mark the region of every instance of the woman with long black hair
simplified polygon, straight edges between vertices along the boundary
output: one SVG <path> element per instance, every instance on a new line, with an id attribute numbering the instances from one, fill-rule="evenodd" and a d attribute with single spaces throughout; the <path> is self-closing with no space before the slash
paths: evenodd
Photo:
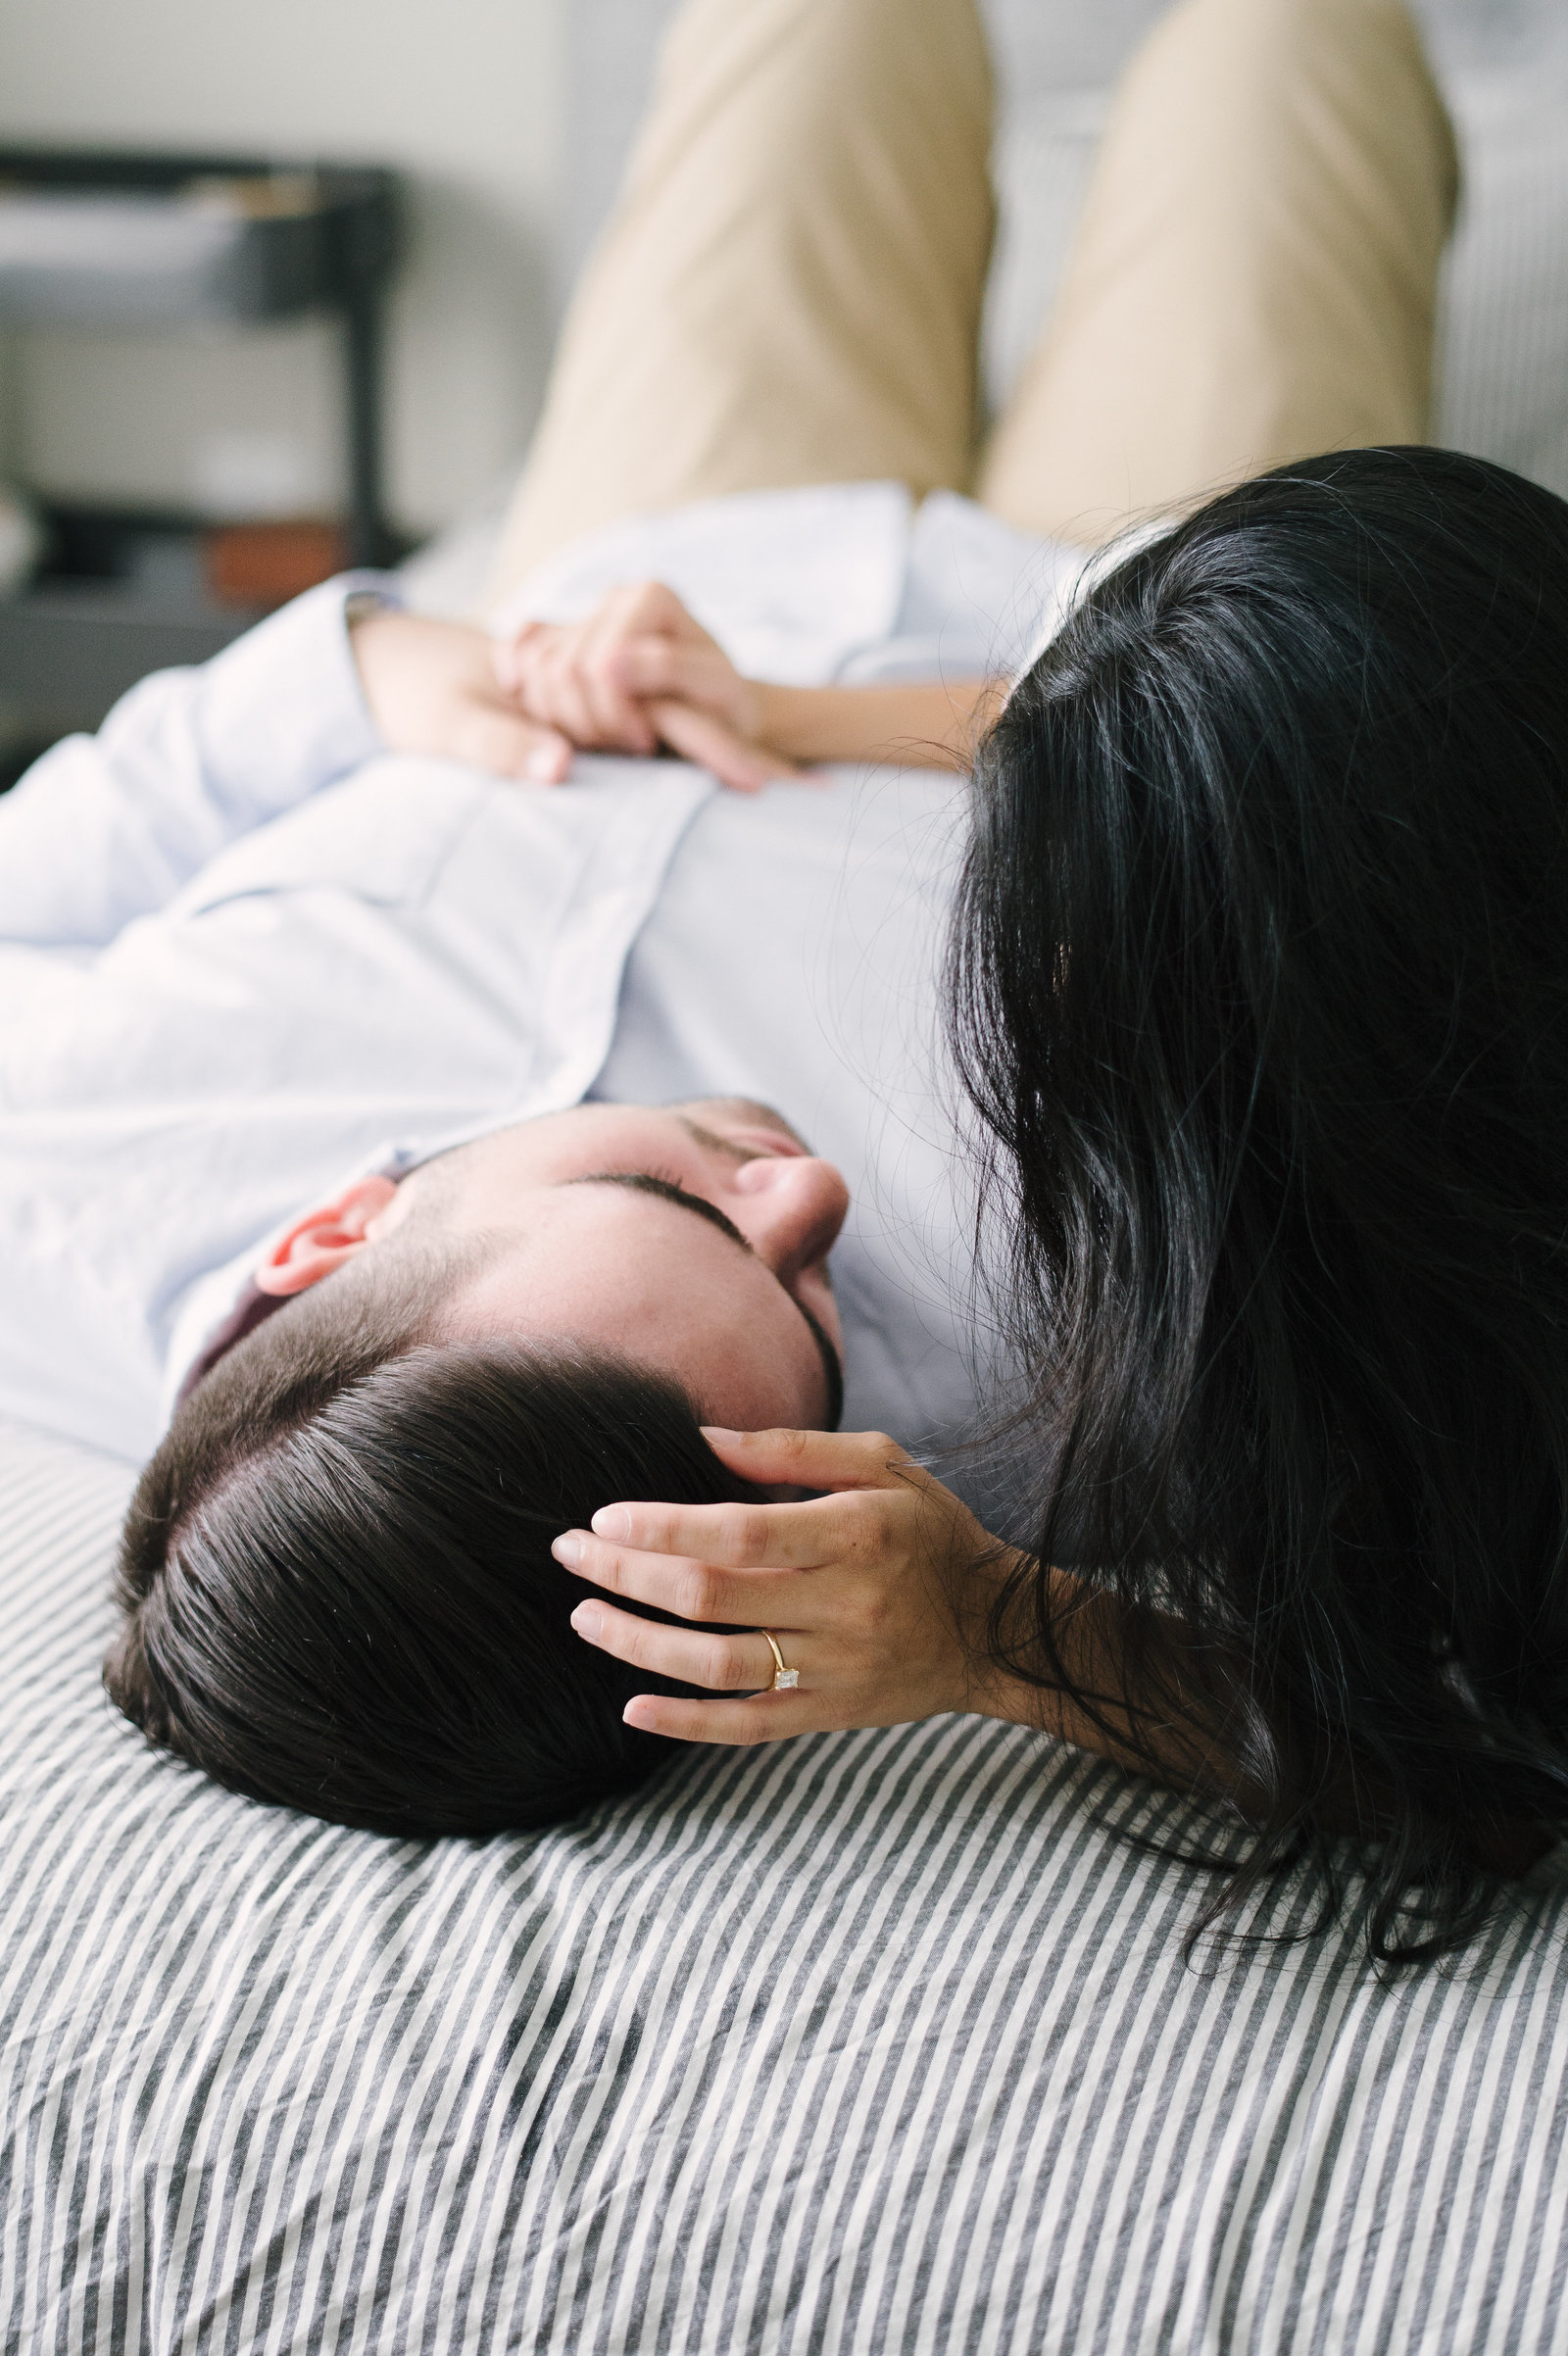
<path id="1" fill-rule="evenodd" d="M 1420 1885 L 1439 1939 L 1459 1935 L 1483 1899 L 1483 1869 L 1568 1810 L 1568 508 L 1545 491 L 1439 451 L 1389 450 L 1329 458 L 1243 486 L 1112 571 L 1019 686 L 985 749 L 952 976 L 955 1036 L 1012 1210 L 1011 1317 L 1036 1382 L 1028 1412 L 1041 1448 L 1034 1557 L 1012 1579 L 1027 1624 L 1013 1666 L 1073 1692 L 1046 1562 L 1086 1564 L 1119 1608 L 1121 1685 L 1147 1730 L 1188 1706 L 1209 1726 L 1271 1853 L 1312 1829 L 1356 1826 L 1385 1841 L 1375 1876 L 1378 1943 L 1390 1940 L 1396 1893 Z"/>
<path id="2" fill-rule="evenodd" d="M 1258 1839 L 1214 1899 L 1222 1917 L 1273 1867 L 1359 1833 L 1370 1938 L 1384 1956 L 1438 1952 L 1477 1928 L 1499 1878 L 1535 1857 L 1568 1810 L 1568 507 L 1481 461 L 1394 448 L 1320 458 L 1234 489 L 1105 572 L 1014 690 L 979 755 L 971 846 L 952 942 L 950 1011 L 957 1060 L 988 1136 L 990 1195 L 1010 1242 L 997 1300 L 1032 1385 L 1016 1416 L 1033 1467 L 1029 1544 L 990 1546 L 955 1500 L 881 1440 L 767 1435 L 719 1441 L 737 1469 L 838 1492 L 826 1500 L 758 1509 L 615 1507 L 577 1539 L 576 1566 L 605 1586 L 707 1619 L 767 1625 L 800 1685 L 740 1702 L 637 1701 L 638 1723 L 694 1739 L 741 1741 L 969 1705 L 1040 1725 L 1157 1774 L 1228 1793 Z M 764 1685 L 760 1640 L 681 1639 L 594 1605 L 598 1641 L 706 1685 Z"/>

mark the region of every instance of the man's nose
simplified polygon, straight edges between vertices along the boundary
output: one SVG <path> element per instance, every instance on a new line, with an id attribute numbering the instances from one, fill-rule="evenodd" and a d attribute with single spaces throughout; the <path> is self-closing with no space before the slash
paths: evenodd
<path id="1" fill-rule="evenodd" d="M 765 1156 L 739 1165 L 731 1182 L 736 1200 L 729 1205 L 732 1215 L 760 1258 L 785 1282 L 826 1255 L 843 1226 L 849 1203 L 848 1188 L 835 1165 L 811 1156 Z"/>

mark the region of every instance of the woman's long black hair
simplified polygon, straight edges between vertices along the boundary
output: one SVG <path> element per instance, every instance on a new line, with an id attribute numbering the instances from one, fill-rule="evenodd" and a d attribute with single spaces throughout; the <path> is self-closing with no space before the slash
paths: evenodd
<path id="1" fill-rule="evenodd" d="M 980 756 L 974 828 L 950 961 L 952 1029 L 967 1086 L 994 1142 L 991 1176 L 1011 1239 L 1004 1297 L 1029 1376 L 1035 1556 L 996 1636 L 1013 1666 L 1103 1712 L 1073 1684 L 1050 1564 L 1073 1565 L 1117 1598 L 1135 1745 L 1153 1764 L 1172 1719 L 1220 1732 L 1260 1840 L 1214 1903 L 1220 1919 L 1269 1871 L 1351 1826 L 1372 1836 L 1364 1904 L 1374 1953 L 1411 1959 L 1458 1944 L 1485 1919 L 1499 1831 L 1568 1820 L 1568 506 L 1497 467 L 1438 450 L 1355 451 L 1289 467 L 1229 492 L 1107 572 L 1022 679 Z"/>

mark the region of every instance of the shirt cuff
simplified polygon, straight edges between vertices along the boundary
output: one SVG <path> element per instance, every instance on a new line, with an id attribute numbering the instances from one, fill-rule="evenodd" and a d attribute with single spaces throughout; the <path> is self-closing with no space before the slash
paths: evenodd
<path id="1" fill-rule="evenodd" d="M 398 586 L 388 574 L 351 571 L 318 585 L 261 623 L 208 663 L 203 682 L 199 724 L 205 773 L 243 828 L 261 822 L 385 751 L 366 703 L 353 652 L 348 619 L 350 601 L 369 594 L 390 608 L 402 604 Z"/>

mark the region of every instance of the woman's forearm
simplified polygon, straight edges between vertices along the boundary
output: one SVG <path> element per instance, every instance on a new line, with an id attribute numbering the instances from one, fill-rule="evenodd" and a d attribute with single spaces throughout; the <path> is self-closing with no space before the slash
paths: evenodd
<path id="1" fill-rule="evenodd" d="M 753 689 L 759 700 L 758 741 L 785 760 L 805 763 L 865 760 L 895 760 L 900 765 L 959 770 L 968 766 L 975 746 L 1005 692 L 997 680 L 975 680 L 934 684 L 810 688 L 759 684 Z"/>
<path id="2" fill-rule="evenodd" d="M 978 1714 L 1031 1727 L 1144 1774 L 1163 1777 L 1179 1790 L 1200 1787 L 1237 1792 L 1236 1768 L 1203 1725 L 1203 1709 L 1197 1704 L 1155 1724 L 1143 1712 L 1132 1713 L 1123 1690 L 1121 1624 L 1117 1603 L 1059 1569 L 1050 1575 L 1054 1591 L 1056 1642 L 1071 1687 L 1098 1703 L 1092 1711 L 1059 1688 L 1011 1675 L 989 1656 L 976 1623 L 970 1626 L 972 1687 L 969 1707 Z M 1026 1564 L 1022 1555 L 1001 1553 L 979 1573 L 977 1595 L 988 1605 Z M 1180 1655 L 1179 1631 L 1168 1629 L 1173 1658 Z M 1028 1608 L 1017 1598 L 1012 1611 Z"/>

